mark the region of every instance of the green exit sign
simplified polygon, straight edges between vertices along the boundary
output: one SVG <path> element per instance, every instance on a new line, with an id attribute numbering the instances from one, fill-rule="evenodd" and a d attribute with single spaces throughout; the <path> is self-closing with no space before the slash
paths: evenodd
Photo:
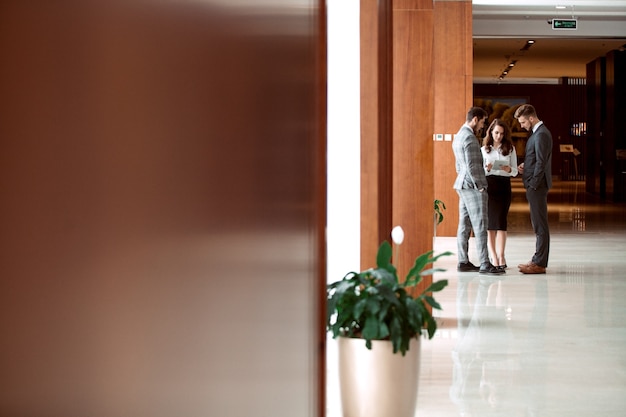
<path id="1" fill-rule="evenodd" d="M 559 29 L 572 30 L 576 30 L 577 28 L 577 20 L 575 19 L 553 19 L 552 22 L 552 29 L 559 30 Z"/>

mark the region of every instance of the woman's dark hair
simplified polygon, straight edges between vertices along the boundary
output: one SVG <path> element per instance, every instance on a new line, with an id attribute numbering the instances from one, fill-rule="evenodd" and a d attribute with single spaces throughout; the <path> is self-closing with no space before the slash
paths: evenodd
<path id="1" fill-rule="evenodd" d="M 502 120 L 497 118 L 492 121 L 492 122 L 487 130 L 486 135 L 483 140 L 483 144 L 487 153 L 490 153 L 494 145 L 494 141 L 492 133 L 494 128 L 497 126 L 501 126 L 504 132 L 501 145 L 501 150 L 503 155 L 508 155 L 511 151 L 513 147 L 509 126 Z"/>

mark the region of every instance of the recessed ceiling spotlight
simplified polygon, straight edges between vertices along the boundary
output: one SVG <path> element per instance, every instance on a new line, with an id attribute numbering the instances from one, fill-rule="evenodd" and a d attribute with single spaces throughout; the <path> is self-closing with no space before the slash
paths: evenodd
<path id="1" fill-rule="evenodd" d="M 557 9 L 566 9 L 566 6 L 561 5 L 557 5 L 556 8 Z"/>
<path id="2" fill-rule="evenodd" d="M 535 42 L 534 40 L 528 40 L 525 44 L 520 50 L 520 51 L 524 51 L 524 52 L 528 50 Z"/>

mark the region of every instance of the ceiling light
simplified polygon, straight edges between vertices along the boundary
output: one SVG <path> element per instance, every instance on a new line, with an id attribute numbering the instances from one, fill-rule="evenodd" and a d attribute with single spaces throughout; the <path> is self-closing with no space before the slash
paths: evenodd
<path id="1" fill-rule="evenodd" d="M 528 40 L 525 44 L 520 50 L 521 51 L 526 51 L 536 42 L 533 40 Z"/>
<path id="2" fill-rule="evenodd" d="M 566 6 L 561 5 L 557 5 L 556 8 L 557 9 L 566 9 Z"/>

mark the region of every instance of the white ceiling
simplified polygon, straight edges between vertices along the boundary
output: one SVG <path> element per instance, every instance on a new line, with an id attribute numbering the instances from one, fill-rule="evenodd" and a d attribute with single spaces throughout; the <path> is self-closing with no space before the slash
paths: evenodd
<path id="1" fill-rule="evenodd" d="M 566 0 L 565 4 L 558 1 L 530 0 L 521 1 L 513 0 L 473 0 L 474 74 L 474 83 L 557 83 L 560 77 L 585 77 L 587 63 L 614 49 L 623 49 L 626 42 L 626 0 Z M 578 30 L 554 30 L 549 22 L 555 18 L 568 19 L 575 18 L 578 22 Z M 503 79 L 498 78 L 513 58 L 517 63 Z M 536 42 L 527 51 L 521 51 L 529 38 Z M 564 9 L 555 7 L 564 5 Z"/>

